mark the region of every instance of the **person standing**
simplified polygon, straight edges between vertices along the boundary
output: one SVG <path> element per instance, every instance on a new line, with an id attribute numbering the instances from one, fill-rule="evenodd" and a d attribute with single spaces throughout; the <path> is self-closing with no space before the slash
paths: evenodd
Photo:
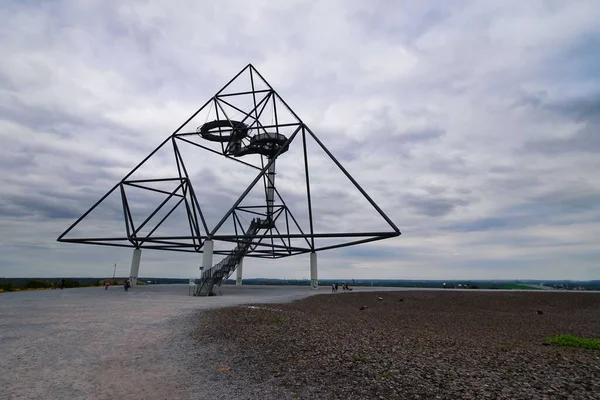
<path id="1" fill-rule="evenodd" d="M 127 292 L 130 286 L 130 282 L 129 279 L 126 279 L 124 282 L 124 290 Z"/>
<path id="2" fill-rule="evenodd" d="M 106 279 L 104 283 L 105 289 L 106 290 L 108 290 L 109 285 L 110 287 L 110 282 L 107 278 L 107 281 Z"/>
<path id="3" fill-rule="evenodd" d="M 61 279 L 60 285 L 60 289 L 63 290 L 65 285 L 65 279 L 63 279 L 65 278 Z"/>

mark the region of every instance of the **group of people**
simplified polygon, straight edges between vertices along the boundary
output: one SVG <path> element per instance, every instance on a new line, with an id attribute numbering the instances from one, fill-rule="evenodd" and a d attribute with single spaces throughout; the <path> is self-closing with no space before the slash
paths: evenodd
<path id="1" fill-rule="evenodd" d="M 127 292 L 131 286 L 131 281 L 129 278 L 124 280 L 124 290 Z M 109 290 L 108 289 L 110 286 L 111 285 L 110 280 L 106 279 L 104 283 L 105 290 Z"/>
<path id="2" fill-rule="evenodd" d="M 349 291 L 353 290 L 349 287 L 348 283 L 343 283 L 342 286 L 342 290 L 345 291 Z M 332 292 L 334 292 L 334 293 L 338 291 L 338 283 L 333 283 L 332 286 Z"/>

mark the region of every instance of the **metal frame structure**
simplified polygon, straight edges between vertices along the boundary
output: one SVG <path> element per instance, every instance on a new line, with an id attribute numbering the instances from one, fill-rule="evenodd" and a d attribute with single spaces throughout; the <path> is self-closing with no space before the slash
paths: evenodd
<path id="1" fill-rule="evenodd" d="M 249 245 L 246 257 L 269 258 L 278 258 L 372 242 L 401 235 L 397 227 L 310 129 L 296 114 L 253 66 L 248 64 L 207 102 L 66 230 L 56 239 L 61 242 L 201 253 L 205 240 L 210 240 Z M 312 138 L 391 228 L 386 231 L 347 233 L 319 233 L 314 230 L 308 155 L 306 145 L 307 138 Z M 190 179 L 179 146 L 183 143 L 190 144 L 258 170 L 258 174 L 215 226 L 208 226 Z M 290 209 L 271 180 L 269 169 L 279 155 L 285 152 L 298 139 L 302 142 L 309 225 L 309 231 L 303 231 Z M 125 235 L 114 237 L 67 238 L 68 234 L 109 196 L 116 192 L 121 194 Z M 260 135 L 280 135 L 283 130 L 292 133 L 269 157 L 261 157 L 260 167 L 239 159 L 231 151 L 232 141 L 228 142 L 227 137 L 233 138 L 241 124 Z M 183 128 L 206 107 L 213 107 L 220 119 L 229 121 L 228 126 L 218 126 L 218 135 L 226 139 L 221 140 L 220 151 L 203 145 L 189 138 L 199 136 L 199 132 L 186 132 Z M 132 179 L 133 174 L 162 148 L 170 145 L 173 149 L 178 175 L 173 177 L 157 179 Z M 134 224 L 127 191 L 131 187 L 161 193 L 166 198 L 141 224 Z M 185 207 L 190 235 L 178 236 L 154 236 L 157 230 L 178 207 Z M 277 199 L 279 204 L 243 206 L 242 202 L 250 192 L 262 180 L 266 190 L 270 187 Z M 249 239 L 240 218 L 241 214 L 272 218 L 272 223 Z M 240 92 L 227 92 L 226 88 L 245 74 L 250 78 L 251 90 Z M 252 96 L 253 106 L 250 111 L 245 111 L 232 104 L 231 96 Z M 349 241 L 320 247 L 314 244 L 317 238 L 341 238 Z M 287 114 L 293 116 L 293 122 L 279 120 L 276 104 L 283 105 Z M 274 115 L 274 123 L 266 124 L 260 120 L 268 105 Z M 228 219 L 233 220 L 234 234 L 219 234 L 220 230 Z M 244 118 L 240 121 L 234 121 L 227 115 L 226 108 L 237 110 Z M 170 191 L 151 187 L 156 182 L 173 183 L 174 189 Z M 153 225 L 149 223 L 160 211 L 165 215 Z M 177 203 L 167 211 L 166 204 L 173 198 Z M 215 254 L 228 255 L 230 250 L 214 250 Z M 293 239 L 303 239 L 300 245 L 291 243 Z M 141 229 L 151 227 L 149 233 L 142 234 Z M 299 233 L 290 233 L 290 229 L 295 227 Z M 267 89 L 257 89 L 256 82 Z"/>

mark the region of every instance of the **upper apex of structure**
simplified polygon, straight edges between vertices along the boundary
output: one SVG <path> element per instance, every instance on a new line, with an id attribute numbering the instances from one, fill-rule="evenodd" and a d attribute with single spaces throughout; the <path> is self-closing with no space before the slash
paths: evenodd
<path id="1" fill-rule="evenodd" d="M 255 93 L 259 93 L 267 91 L 274 91 L 273 87 L 265 79 L 252 64 L 249 64 L 240 71 L 226 84 L 216 93 L 216 96 Z"/>

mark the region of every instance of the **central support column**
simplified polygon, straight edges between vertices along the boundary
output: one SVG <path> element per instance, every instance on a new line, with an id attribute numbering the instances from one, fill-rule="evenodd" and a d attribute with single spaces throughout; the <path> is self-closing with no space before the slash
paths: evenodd
<path id="1" fill-rule="evenodd" d="M 241 258 L 238 264 L 237 269 L 236 281 L 236 285 L 242 285 L 242 276 L 243 262 L 244 258 Z"/>
<path id="2" fill-rule="evenodd" d="M 275 177 L 275 160 L 269 167 L 266 175 L 267 179 L 266 193 L 267 215 L 267 219 L 271 222 L 273 217 L 274 199 Z"/>
<path id="3" fill-rule="evenodd" d="M 135 287 L 137 283 L 137 280 L 139 271 L 139 267 L 141 258 L 141 249 L 137 248 L 135 248 L 133 254 L 130 272 L 130 281 L 131 287 Z"/>
<path id="4" fill-rule="evenodd" d="M 318 289 L 318 281 L 317 260 L 317 253 L 315 252 L 311 252 L 310 255 L 310 260 L 311 282 L 311 288 L 316 289 Z"/>
<path id="5" fill-rule="evenodd" d="M 214 244 L 212 240 L 207 240 L 204 242 L 203 249 L 203 264 L 202 264 L 204 271 L 208 270 L 213 266 L 212 261 L 213 263 L 213 248 Z"/>

